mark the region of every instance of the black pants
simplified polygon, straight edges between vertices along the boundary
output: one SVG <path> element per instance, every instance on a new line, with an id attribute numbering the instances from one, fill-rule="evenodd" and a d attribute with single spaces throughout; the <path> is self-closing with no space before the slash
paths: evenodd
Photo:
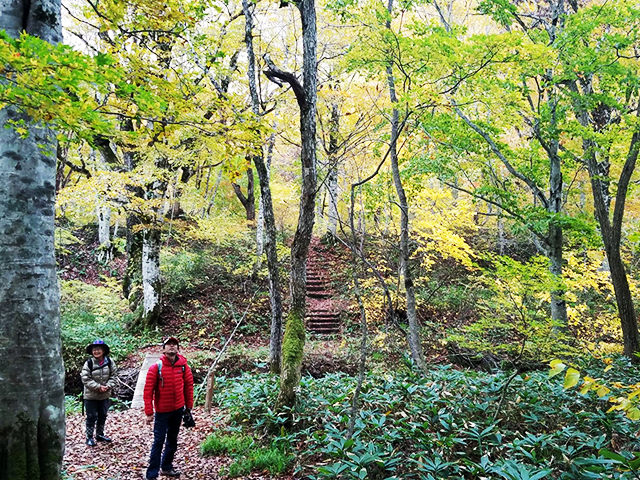
<path id="1" fill-rule="evenodd" d="M 173 461 L 175 453 L 177 449 L 177 440 L 180 428 L 182 418 L 183 408 L 171 412 L 159 413 L 155 412 L 154 429 L 154 440 L 151 450 L 149 464 L 146 475 L 147 480 L 157 478 L 160 470 L 171 470 L 173 467 Z M 161 459 L 163 445 L 164 443 L 164 452 Z"/>
<path id="2" fill-rule="evenodd" d="M 96 427 L 96 435 L 104 435 L 104 427 L 106 420 L 108 410 L 110 406 L 110 401 L 108 398 L 103 400 L 84 400 L 85 404 L 86 418 L 86 434 L 87 438 L 93 438 L 94 431 L 94 427 Z"/>

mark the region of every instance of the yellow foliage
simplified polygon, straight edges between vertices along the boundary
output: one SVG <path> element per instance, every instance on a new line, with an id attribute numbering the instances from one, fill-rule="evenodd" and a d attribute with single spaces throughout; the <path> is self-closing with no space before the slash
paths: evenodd
<path id="1" fill-rule="evenodd" d="M 212 242 L 218 244 L 235 239 L 240 239 L 245 237 L 246 233 L 246 224 L 243 218 L 239 217 L 232 217 L 228 215 L 223 215 L 215 216 L 211 216 L 203 219 L 199 219 L 197 228 L 192 229 L 189 234 L 190 238 L 197 240 L 202 240 Z"/>
<path id="2" fill-rule="evenodd" d="M 607 310 L 603 308 L 598 309 L 579 300 L 591 292 L 598 298 L 604 297 L 607 301 L 613 300 L 614 292 L 609 276 L 609 272 L 602 268 L 604 257 L 604 252 L 592 250 L 578 253 L 569 251 L 565 253 L 566 265 L 563 271 L 563 276 L 566 292 L 568 324 L 573 329 L 589 351 L 602 355 L 607 355 L 621 352 L 622 336 L 619 318 L 615 309 Z M 635 282 L 630 278 L 630 284 L 635 286 Z"/>
<path id="3" fill-rule="evenodd" d="M 466 233 L 475 232 L 476 228 L 474 221 L 475 208 L 468 197 L 454 199 L 450 189 L 438 188 L 423 185 L 416 189 L 412 196 L 414 218 L 412 223 L 414 234 L 421 239 L 421 244 L 416 253 L 424 254 L 423 267 L 428 270 L 432 267 L 437 258 L 452 259 L 469 268 L 473 268 L 474 253 L 462 235 Z"/>
<path id="4" fill-rule="evenodd" d="M 102 318 L 107 318 L 117 316 L 128 312 L 128 302 L 117 294 L 121 290 L 118 287 L 116 279 L 112 279 L 111 284 L 104 287 L 87 284 L 79 280 L 60 281 L 61 301 L 61 310 L 71 310 L 78 309 L 91 312 L 97 317 Z"/>

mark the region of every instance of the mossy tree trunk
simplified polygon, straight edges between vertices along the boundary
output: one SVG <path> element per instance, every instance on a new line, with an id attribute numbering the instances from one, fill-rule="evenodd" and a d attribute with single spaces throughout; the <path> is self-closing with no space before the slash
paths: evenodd
<path id="1" fill-rule="evenodd" d="M 303 350 L 305 341 L 304 330 L 304 320 L 306 312 L 306 263 L 314 225 L 315 201 L 317 187 L 316 158 L 317 65 L 316 58 L 317 45 L 316 16 L 314 0 L 302 0 L 295 3 L 300 13 L 302 26 L 303 50 L 303 81 L 302 86 L 294 74 L 280 70 L 268 60 L 268 68 L 264 73 L 271 80 L 278 83 L 285 82 L 289 83 L 296 96 L 300 111 L 302 183 L 298 223 L 291 249 L 291 309 L 287 319 L 283 344 L 282 367 L 280 390 L 277 401 L 278 407 L 294 407 L 296 397 L 295 391 L 299 384 Z M 297 352 L 292 354 L 286 352 Z"/>
<path id="2" fill-rule="evenodd" d="M 28 138 L 22 138 L 12 129 L 0 129 L 0 255 L 0 359 L 0 480 L 47 480 L 60 479 L 65 436 L 64 395 L 64 371 L 62 363 L 58 291 L 54 250 L 54 226 L 56 171 L 56 146 L 55 133 L 47 127 L 32 123 L 30 118 L 10 107 L 0 110 L 0 125 L 7 125 L 9 121 L 22 122 L 29 131 Z M 31 2 L 7 1 L 0 2 L 0 27 L 15 39 L 24 31 L 52 43 L 61 41 L 60 0 L 32 0 Z"/>
<path id="3" fill-rule="evenodd" d="M 158 229 L 149 228 L 144 231 L 142 254 L 142 273 L 143 295 L 143 303 L 142 324 L 146 330 L 158 326 L 161 310 L 161 291 L 160 254 L 161 233 Z"/>

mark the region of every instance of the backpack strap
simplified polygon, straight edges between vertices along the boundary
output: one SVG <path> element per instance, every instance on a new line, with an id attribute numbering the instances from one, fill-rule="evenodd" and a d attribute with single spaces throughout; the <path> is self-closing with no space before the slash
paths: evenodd
<path id="1" fill-rule="evenodd" d="M 162 375 L 162 359 L 158 359 L 156 363 L 158 370 L 158 374 L 160 382 L 162 387 L 164 386 L 164 383 Z M 185 365 L 181 365 L 181 367 L 183 378 L 186 370 L 186 366 Z"/>
<path id="2" fill-rule="evenodd" d="M 164 384 L 162 374 L 162 359 L 159 359 L 156 363 L 158 370 L 158 374 L 161 385 L 163 388 Z"/>
<path id="3" fill-rule="evenodd" d="M 91 377 L 93 378 L 93 373 L 94 371 L 102 368 L 103 366 L 99 365 L 94 368 L 94 365 L 93 358 L 88 358 L 87 362 L 90 372 Z M 109 357 L 105 357 L 107 365 L 108 365 L 109 369 L 110 376 L 113 375 L 113 371 L 112 362 L 110 358 Z"/>

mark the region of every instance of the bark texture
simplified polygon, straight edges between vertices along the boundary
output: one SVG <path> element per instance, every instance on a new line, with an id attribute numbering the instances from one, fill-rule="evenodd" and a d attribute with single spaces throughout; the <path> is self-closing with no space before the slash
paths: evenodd
<path id="1" fill-rule="evenodd" d="M 297 332 L 300 327 L 304 333 L 304 321 L 306 310 L 306 262 L 314 224 L 315 200 L 317 185 L 316 156 L 317 64 L 316 58 L 317 46 L 316 15 L 314 0 L 303 0 L 295 3 L 301 15 L 303 46 L 303 84 L 301 85 L 295 75 L 279 70 L 272 63 L 264 73 L 271 80 L 277 83 L 285 82 L 289 84 L 294 92 L 300 109 L 300 117 L 302 180 L 300 207 L 297 227 L 291 249 L 291 308 L 285 328 L 285 340 L 288 336 L 288 330 L 294 328 Z M 295 390 L 299 384 L 302 356 L 285 355 L 286 345 L 283 349 L 280 390 L 277 402 L 280 407 L 293 407 L 296 398 Z M 292 337 L 299 338 L 304 348 L 304 335 L 292 334 Z"/>
<path id="2" fill-rule="evenodd" d="M 161 310 L 161 285 L 160 262 L 160 244 L 161 238 L 160 231 L 155 229 L 146 229 L 144 233 L 142 253 L 143 304 L 144 306 L 142 320 L 144 328 L 150 328 L 158 324 Z"/>
<path id="3" fill-rule="evenodd" d="M 258 228 L 258 254 L 260 258 L 262 254 L 260 245 L 264 238 L 264 248 L 266 252 L 269 275 L 269 287 L 271 318 L 269 360 L 271 373 L 281 373 L 282 338 L 283 334 L 282 317 L 282 299 L 277 250 L 276 226 L 270 187 L 270 160 L 276 137 L 272 134 L 269 143 L 269 147 L 266 164 L 262 152 L 252 158 L 258 177 L 261 195 L 260 200 L 260 211 L 264 229 L 264 237 Z M 243 11 L 245 18 L 245 43 L 247 48 L 249 85 L 253 111 L 255 115 L 260 115 L 260 105 L 256 80 L 255 58 L 253 44 L 253 22 L 252 11 L 247 0 L 243 0 Z"/>
<path id="4" fill-rule="evenodd" d="M 98 257 L 99 261 L 110 261 L 112 258 L 112 246 L 110 238 L 111 209 L 109 205 L 104 204 L 97 207 L 98 225 L 99 248 Z"/>
<path id="5" fill-rule="evenodd" d="M 0 124 L 6 125 L 9 120 L 24 120 L 29 132 L 28 138 L 22 139 L 11 129 L 0 128 L 0 255 L 0 359 L 0 480 L 47 480 L 60 478 L 65 435 L 64 398 L 64 372 L 62 361 L 59 316 L 59 298 L 54 251 L 54 225 L 56 170 L 56 135 L 46 127 L 31 123 L 30 118 L 6 107 L 0 113 Z M 1 0 L 0 5 L 0 28 L 15 38 L 23 31 L 53 43 L 61 41 L 60 1 L 22 1 Z"/>

